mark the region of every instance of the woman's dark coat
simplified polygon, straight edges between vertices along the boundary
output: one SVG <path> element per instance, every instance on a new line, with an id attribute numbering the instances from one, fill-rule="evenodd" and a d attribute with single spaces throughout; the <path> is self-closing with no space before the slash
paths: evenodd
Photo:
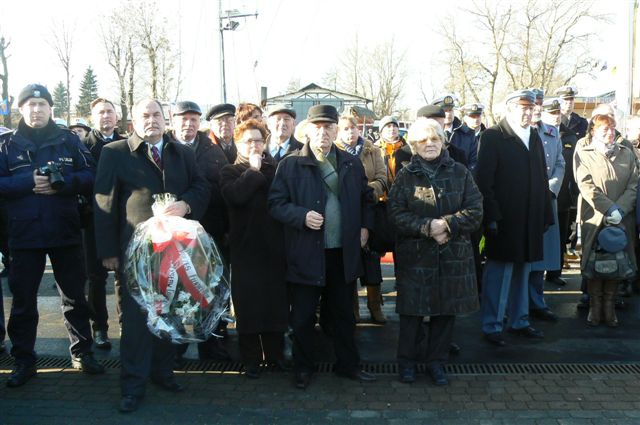
<path id="1" fill-rule="evenodd" d="M 260 171 L 249 168 L 249 164 L 234 164 L 223 167 L 220 181 L 223 196 L 229 208 L 230 226 L 229 240 L 231 253 L 231 280 L 232 296 L 237 320 L 236 325 L 239 333 L 283 332 L 287 329 L 288 308 L 285 279 L 284 243 L 282 225 L 269 215 L 267 205 L 267 194 L 275 173 L 275 166 L 270 159 L 263 161 Z"/>
<path id="2" fill-rule="evenodd" d="M 279 163 L 276 175 L 269 194 L 269 206 L 271 215 L 284 224 L 287 265 L 286 280 L 290 282 L 318 286 L 325 286 L 324 230 L 310 230 L 305 224 L 306 213 L 312 210 L 316 211 L 324 216 L 327 196 L 327 190 L 319 169 L 318 162 L 306 143 L 300 152 L 287 157 Z M 373 215 L 372 206 L 374 201 L 372 191 L 368 184 L 363 165 L 358 158 L 336 148 L 336 155 L 339 180 L 339 197 L 341 205 L 342 245 L 345 281 L 352 282 L 363 273 L 360 257 L 360 238 L 361 228 L 373 229 Z"/>
<path id="3" fill-rule="evenodd" d="M 417 316 L 448 315 L 471 313 L 478 308 L 474 258 L 469 234 L 479 228 L 482 218 L 482 197 L 470 172 L 461 164 L 456 162 L 444 151 L 441 163 L 437 168 L 433 178 L 429 178 L 418 156 L 414 156 L 409 164 L 398 174 L 389 194 L 388 207 L 391 222 L 395 225 L 397 232 L 395 257 L 397 296 L 396 310 L 399 314 Z M 423 230 L 429 226 L 432 219 L 445 219 L 450 229 L 450 241 L 441 246 L 432 238 L 426 236 Z"/>
<path id="4" fill-rule="evenodd" d="M 476 169 L 476 181 L 484 199 L 484 222 L 487 226 L 493 222 L 497 223 L 497 234 L 485 233 L 487 259 L 505 262 L 533 262 L 543 259 L 543 233 L 554 221 L 543 146 L 535 127 L 530 128 L 529 150 L 511 128 L 505 118 L 496 125 L 489 128 L 482 134 Z"/>

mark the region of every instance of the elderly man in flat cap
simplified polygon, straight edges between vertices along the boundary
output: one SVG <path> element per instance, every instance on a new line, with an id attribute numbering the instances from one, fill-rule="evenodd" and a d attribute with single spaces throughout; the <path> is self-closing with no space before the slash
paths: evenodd
<path id="1" fill-rule="evenodd" d="M 283 104 L 279 104 L 270 108 L 268 112 L 267 125 L 270 133 L 269 140 L 269 152 L 276 162 L 279 162 L 287 156 L 299 151 L 304 145 L 294 137 L 293 133 L 295 129 L 296 115 L 296 111 Z"/>
<path id="2" fill-rule="evenodd" d="M 212 141 L 221 147 L 227 159 L 228 163 L 233 164 L 237 156 L 237 150 L 233 138 L 233 134 L 235 126 L 235 119 L 236 109 L 234 105 L 225 103 L 216 105 L 209 109 L 206 115 L 206 120 L 210 122 L 211 130 L 210 134 Z"/>
<path id="3" fill-rule="evenodd" d="M 195 153 L 198 172 L 208 181 L 210 188 L 210 198 L 206 211 L 199 221 L 203 227 L 213 238 L 225 259 L 229 256 L 226 241 L 229 226 L 226 205 L 222 197 L 220 185 L 220 170 L 229 163 L 222 147 L 210 139 L 205 132 L 199 131 L 202 112 L 198 104 L 191 101 L 182 101 L 177 103 L 171 111 L 171 122 L 172 128 L 166 132 L 172 138 L 181 144 L 190 147 Z M 225 361 L 230 359 L 228 354 L 218 339 L 212 336 L 209 340 L 198 344 L 198 351 L 200 360 L 210 360 Z M 184 363 L 183 357 L 189 345 L 183 344 L 176 349 L 176 365 L 180 368 Z"/>
<path id="4" fill-rule="evenodd" d="M 373 225 L 373 196 L 362 164 L 359 159 L 335 147 L 334 142 L 337 136 L 338 113 L 332 105 L 315 105 L 309 109 L 306 133 L 309 141 L 298 153 L 285 158 L 279 165 L 268 198 L 270 212 L 275 219 L 284 224 L 287 268 L 286 279 L 290 286 L 291 304 L 291 326 L 293 330 L 293 356 L 296 388 L 304 389 L 309 385 L 315 366 L 315 335 L 314 330 L 316 310 L 320 297 L 326 298 L 336 357 L 335 373 L 354 380 L 373 381 L 376 377 L 361 370 L 358 350 L 355 343 L 355 320 L 353 310 L 354 287 L 356 278 L 362 275 L 361 249 L 368 241 L 368 231 Z"/>
<path id="5" fill-rule="evenodd" d="M 543 259 L 543 233 L 553 222 L 551 203 L 543 146 L 537 131 L 532 128 L 531 122 L 535 98 L 534 93 L 528 90 L 520 90 L 510 94 L 505 101 L 505 117 L 496 125 L 486 130 L 481 137 L 476 174 L 477 183 L 484 197 L 484 217 L 487 261 L 484 269 L 482 293 L 482 330 L 487 341 L 497 346 L 504 346 L 503 321 L 508 308 L 509 317 L 508 326 L 510 333 L 529 338 L 542 338 L 544 333 L 531 327 L 528 320 L 529 308 L 529 277 L 532 262 Z"/>

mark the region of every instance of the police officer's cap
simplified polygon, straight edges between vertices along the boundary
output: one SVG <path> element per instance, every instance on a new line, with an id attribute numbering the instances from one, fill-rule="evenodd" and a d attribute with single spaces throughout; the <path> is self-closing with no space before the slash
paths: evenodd
<path id="1" fill-rule="evenodd" d="M 440 106 L 434 105 L 427 105 L 419 108 L 416 114 L 417 118 L 423 117 L 428 118 L 445 118 L 445 113 L 444 109 Z"/>
<path id="2" fill-rule="evenodd" d="M 307 121 L 311 123 L 324 122 L 338 123 L 338 113 L 335 107 L 328 105 L 314 105 L 308 110 Z"/>
<path id="3" fill-rule="evenodd" d="M 545 100 L 542 105 L 542 109 L 546 112 L 553 112 L 560 111 L 561 107 L 560 99 L 556 98 L 551 98 Z"/>
<path id="4" fill-rule="evenodd" d="M 392 116 L 384 116 L 379 122 L 379 123 L 378 127 L 380 131 L 386 126 L 390 124 L 394 124 L 397 127 L 399 127 L 399 123 L 396 117 Z"/>
<path id="5" fill-rule="evenodd" d="M 296 119 L 296 111 L 284 104 L 276 104 L 269 108 L 268 115 L 269 117 L 277 113 L 285 113 L 292 117 L 294 119 Z"/>
<path id="6" fill-rule="evenodd" d="M 525 101 L 531 103 L 535 103 L 536 97 L 533 91 L 525 89 L 523 90 L 517 90 L 509 94 L 505 99 L 505 103 L 509 103 L 515 101 Z"/>
<path id="7" fill-rule="evenodd" d="M 30 84 L 22 89 L 18 97 L 18 107 L 21 107 L 28 99 L 33 98 L 41 98 L 46 100 L 50 106 L 53 106 L 53 101 L 52 97 L 47 88 L 39 84 Z"/>
<path id="8" fill-rule="evenodd" d="M 472 103 L 470 104 L 465 104 L 461 109 L 464 115 L 479 115 L 483 113 L 484 109 L 484 105 L 479 103 Z"/>
<path id="9" fill-rule="evenodd" d="M 173 111 L 173 115 L 182 115 L 189 112 L 195 113 L 202 116 L 202 111 L 197 103 L 190 101 L 181 101 L 176 104 Z"/>
<path id="10" fill-rule="evenodd" d="M 236 112 L 236 107 L 231 104 L 223 103 L 225 104 L 219 104 L 211 107 L 207 113 L 206 118 L 207 122 L 208 120 L 215 119 L 230 115 L 234 116 Z"/>
<path id="11" fill-rule="evenodd" d="M 534 93 L 535 97 L 537 100 L 544 99 L 545 93 L 544 89 L 540 88 L 529 88 L 528 90 L 532 91 Z"/>
<path id="12" fill-rule="evenodd" d="M 571 86 L 561 86 L 556 92 L 556 96 L 557 96 L 564 99 L 569 98 L 574 98 L 578 93 L 577 89 L 575 87 Z"/>
<path id="13" fill-rule="evenodd" d="M 451 109 L 455 107 L 457 102 L 457 100 L 455 96 L 451 94 L 447 94 L 434 100 L 431 104 L 440 106 L 444 109 Z"/>

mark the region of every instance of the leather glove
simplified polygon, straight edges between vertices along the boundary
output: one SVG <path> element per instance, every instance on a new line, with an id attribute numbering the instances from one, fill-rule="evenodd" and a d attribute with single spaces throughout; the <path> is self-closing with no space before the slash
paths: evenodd
<path id="1" fill-rule="evenodd" d="M 490 236 L 495 237 L 498 235 L 498 227 L 497 222 L 493 221 L 489 223 L 489 225 L 485 228 L 485 232 L 486 236 Z"/>
<path id="2" fill-rule="evenodd" d="M 616 225 L 620 223 L 622 219 L 622 215 L 618 209 L 615 209 L 609 216 L 605 217 L 605 222 L 608 224 Z"/>

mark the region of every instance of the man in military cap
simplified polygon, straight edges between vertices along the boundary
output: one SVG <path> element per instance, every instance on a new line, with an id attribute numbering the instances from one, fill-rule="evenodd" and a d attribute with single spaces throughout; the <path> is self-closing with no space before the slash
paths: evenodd
<path id="1" fill-rule="evenodd" d="M 9 243 L 12 259 L 8 282 L 13 296 L 8 331 L 12 343 L 11 354 L 15 361 L 15 368 L 6 383 L 7 387 L 19 387 L 36 375 L 36 354 L 34 350 L 38 323 L 37 292 L 45 269 L 46 257 L 50 258 L 61 300 L 64 321 L 69 335 L 72 366 L 90 374 L 104 374 L 104 367 L 93 358 L 91 349 L 92 341 L 88 306 L 84 295 L 85 269 L 78 266 L 83 260 L 79 214 L 77 206 L 77 195 L 90 193 L 95 174 L 95 168 L 90 154 L 75 134 L 66 129 L 60 129 L 51 118 L 53 101 L 47 89 L 39 84 L 29 84 L 18 95 L 19 110 L 22 116 L 17 129 L 0 135 L 0 196 L 6 199 L 6 206 L 9 213 Z"/>
<path id="2" fill-rule="evenodd" d="M 228 162 L 224 152 L 220 145 L 215 143 L 203 132 L 199 131 L 201 117 L 202 113 L 199 105 L 191 101 L 182 101 L 177 103 L 171 111 L 171 120 L 172 128 L 166 132 L 172 138 L 178 142 L 191 148 L 195 152 L 197 168 L 200 173 L 207 181 L 210 187 L 210 198 L 206 211 L 199 221 L 207 232 L 212 236 L 224 259 L 228 261 L 228 247 L 226 242 L 228 230 L 228 219 L 226 205 L 222 196 L 220 186 L 220 171 Z M 201 360 L 213 360 L 222 361 L 231 359 L 217 338 L 212 336 L 209 340 L 198 344 L 199 356 Z M 182 357 L 186 351 L 188 345 L 184 344 L 176 349 L 177 359 L 175 364 L 182 365 L 183 361 Z"/>
<path id="3" fill-rule="evenodd" d="M 465 164 L 470 170 L 474 171 L 477 161 L 478 141 L 475 136 L 475 131 L 470 128 L 456 117 L 455 118 L 454 109 L 457 103 L 457 99 L 452 95 L 446 95 L 433 101 L 431 105 L 439 106 L 444 110 L 445 116 L 442 125 L 447 139 L 446 144 L 454 146 L 464 152 L 465 160 Z"/>
<path id="4" fill-rule="evenodd" d="M 210 136 L 214 143 L 221 147 L 227 159 L 228 163 L 233 164 L 237 156 L 237 150 L 233 138 L 233 134 L 235 126 L 235 117 L 236 109 L 234 105 L 225 103 L 216 105 L 210 108 L 206 115 L 206 120 L 210 122 L 211 128 Z"/>
<path id="5" fill-rule="evenodd" d="M 544 274 L 547 270 L 547 281 L 553 284 L 562 286 L 567 283 L 559 277 L 562 268 L 560 247 L 561 243 L 557 212 L 557 199 L 565 173 L 565 162 L 562 153 L 562 145 L 559 130 L 555 125 L 546 124 L 542 118 L 543 114 L 548 119 L 548 111 L 559 105 L 557 98 L 542 102 L 535 108 L 540 110 L 540 117 L 534 125 L 543 144 L 548 182 L 552 197 L 552 203 L 554 222 L 544 233 L 543 250 L 543 260 L 531 263 L 531 272 L 529 277 L 530 309 L 530 315 L 535 318 L 553 322 L 557 321 L 557 317 L 547 305 L 544 299 Z M 558 272 L 558 276 L 549 276 L 549 271 Z M 538 91 L 538 96 L 543 97 L 542 92 Z"/>
<path id="6" fill-rule="evenodd" d="M 362 275 L 361 248 L 367 243 L 369 231 L 373 225 L 373 191 L 368 185 L 364 169 L 359 159 L 335 147 L 334 142 L 337 136 L 338 112 L 331 105 L 314 105 L 308 111 L 308 123 L 305 129 L 309 142 L 297 153 L 289 156 L 280 163 L 269 194 L 268 202 L 272 216 L 283 224 L 285 230 L 287 270 L 286 278 L 290 285 L 291 305 L 291 326 L 293 330 L 293 356 L 296 388 L 304 389 L 308 386 L 315 368 L 315 342 L 314 329 L 316 309 L 321 296 L 326 298 L 336 357 L 335 373 L 354 380 L 372 381 L 377 378 L 359 368 L 359 354 L 355 342 L 355 320 L 352 308 L 355 280 Z"/>
<path id="7" fill-rule="evenodd" d="M 486 128 L 482 121 L 484 110 L 484 105 L 479 103 L 470 103 L 465 105 L 461 107 L 461 111 L 463 115 L 463 121 L 469 128 L 473 130 L 477 141 L 479 141 L 480 135 Z"/>
<path id="8" fill-rule="evenodd" d="M 556 91 L 556 95 L 561 101 L 561 106 L 562 122 L 569 130 L 574 132 L 578 140 L 579 140 L 586 136 L 588 125 L 587 120 L 574 112 L 575 96 L 579 93 L 573 86 L 563 86 Z"/>
<path id="9" fill-rule="evenodd" d="M 106 285 L 109 271 L 102 264 L 102 260 L 97 257 L 95 235 L 95 229 L 92 215 L 88 215 L 84 223 L 83 236 L 88 283 L 88 300 L 92 321 L 93 334 L 96 348 L 108 350 L 112 347 L 108 335 L 108 311 L 106 301 Z M 104 146 L 114 141 L 121 140 L 126 137 L 120 135 L 116 127 L 118 119 L 115 105 L 110 100 L 103 98 L 96 98 L 90 104 L 92 121 L 94 127 L 83 140 L 97 164 Z M 116 275 L 114 283 L 118 321 L 121 324 L 121 290 L 120 283 Z M 88 198 L 91 205 L 92 203 L 91 197 Z"/>
<path id="10" fill-rule="evenodd" d="M 279 104 L 270 108 L 268 112 L 267 125 L 270 132 L 269 141 L 269 151 L 272 157 L 278 162 L 285 157 L 298 151 L 302 148 L 303 144 L 296 139 L 293 134 L 295 128 L 296 112 L 292 109 L 283 104 Z"/>
<path id="11" fill-rule="evenodd" d="M 487 261 L 484 268 L 482 292 L 482 330 L 487 341 L 497 346 L 504 346 L 503 321 L 507 308 L 509 309 L 508 329 L 514 334 L 530 338 L 542 338 L 544 333 L 531 327 L 528 320 L 529 308 L 529 276 L 532 262 L 543 260 L 543 234 L 553 220 L 543 145 L 537 132 L 530 126 L 536 94 L 528 90 L 520 90 L 510 94 L 505 101 L 506 110 L 505 116 L 499 123 L 482 133 L 476 173 L 477 184 L 484 197 L 484 218 Z"/>

